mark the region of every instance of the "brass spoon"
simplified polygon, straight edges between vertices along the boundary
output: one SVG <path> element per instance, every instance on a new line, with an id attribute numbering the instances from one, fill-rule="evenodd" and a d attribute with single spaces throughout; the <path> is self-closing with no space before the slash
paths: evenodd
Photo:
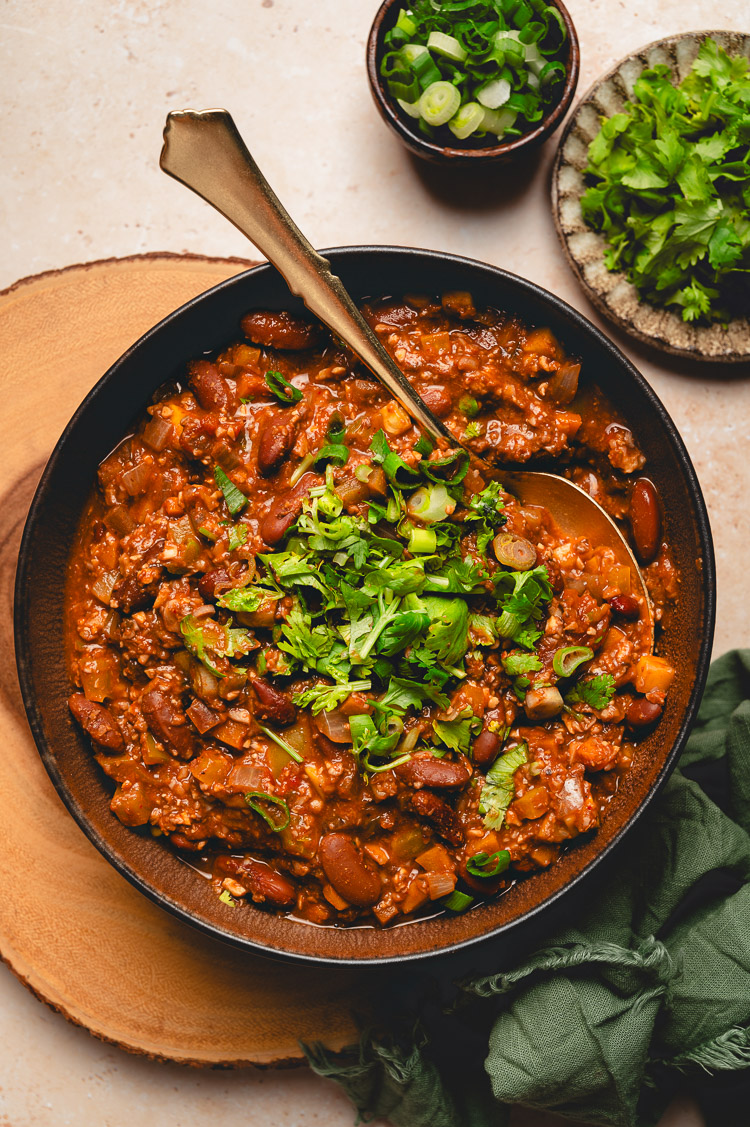
<path id="1" fill-rule="evenodd" d="M 161 169 L 194 191 L 237 226 L 280 272 L 293 294 L 302 298 L 307 308 L 353 351 L 408 412 L 412 419 L 435 439 L 441 447 L 463 445 L 427 407 L 362 316 L 340 279 L 332 273 L 330 263 L 317 253 L 286 212 L 247 149 L 230 114 L 224 109 L 201 111 L 187 110 L 168 114 L 160 163 Z M 523 504 L 545 505 L 564 532 L 576 535 L 587 534 L 593 543 L 612 548 L 619 563 L 628 566 L 648 616 L 651 649 L 653 645 L 653 616 L 650 600 L 637 561 L 616 524 L 586 492 L 564 478 L 545 473 L 503 470 L 503 480 Z"/>

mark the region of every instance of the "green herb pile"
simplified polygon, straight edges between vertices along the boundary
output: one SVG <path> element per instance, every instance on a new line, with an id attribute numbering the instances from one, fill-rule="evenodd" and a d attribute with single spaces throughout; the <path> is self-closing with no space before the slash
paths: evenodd
<path id="1" fill-rule="evenodd" d="M 643 72 L 635 84 L 633 99 L 622 112 L 606 119 L 589 148 L 586 176 L 589 186 L 581 201 L 584 220 L 607 239 L 605 262 L 609 270 L 623 271 L 642 297 L 656 305 L 679 307 L 685 321 L 723 321 L 750 308 L 750 75 L 746 58 L 731 58 L 710 38 L 705 40 L 687 77 L 675 87 L 668 66 L 658 65 Z"/>
<path id="2" fill-rule="evenodd" d="M 386 49 L 379 68 L 389 90 L 404 112 L 418 123 L 419 130 L 430 138 L 443 125 L 459 139 L 491 137 L 491 143 L 519 136 L 540 120 L 557 97 L 565 81 L 566 69 L 560 58 L 568 35 L 558 9 L 542 0 L 418 0 L 409 8 L 400 10 L 396 24 L 384 37 Z"/>
<path id="3" fill-rule="evenodd" d="M 440 757 L 450 751 L 468 753 L 482 723 L 469 709 L 450 711 L 450 694 L 466 676 L 466 657 L 470 654 L 481 661 L 488 647 L 508 649 L 502 663 L 520 700 L 542 664 L 534 651 L 553 592 L 544 565 L 521 571 L 501 566 L 487 550 L 506 519 L 500 485 L 495 480 L 473 495 L 463 489 L 469 457 L 462 451 L 434 459 L 424 437 L 415 447 L 424 457 L 413 467 L 391 449 L 382 430 L 371 440 L 371 460 L 356 466 L 355 475 L 363 482 L 380 467 L 388 485 L 384 496 L 368 502 L 367 515 L 347 515 L 335 486 L 332 464 L 325 469 L 325 484 L 312 488 L 282 550 L 259 555 L 251 580 L 221 595 L 217 604 L 231 614 L 227 624 L 187 616 L 180 625 L 185 644 L 215 675 L 223 676 L 216 659 L 246 655 L 256 650 L 256 671 L 262 675 L 311 679 L 293 698 L 315 714 L 336 709 L 354 693 L 366 695 L 369 709 L 348 717 L 354 752 L 362 772 L 378 773 L 408 760 L 420 741 Z M 590 648 L 577 646 L 559 650 L 559 674 L 571 686 L 567 707 L 605 707 L 615 690 L 610 676 L 573 681 L 573 674 L 594 655 Z M 252 613 L 290 596 L 292 607 L 272 630 L 272 643 L 262 647 L 232 616 Z M 484 789 L 488 823 L 500 821 L 510 799 L 506 774 L 522 752 L 512 748 L 499 758 L 497 770 Z M 406 729 L 407 713 L 419 714 L 428 703 L 440 711 L 437 718 Z M 228 507 L 235 498 L 227 485 L 223 486 Z M 263 729 L 276 743 L 287 746 L 279 735 Z"/>

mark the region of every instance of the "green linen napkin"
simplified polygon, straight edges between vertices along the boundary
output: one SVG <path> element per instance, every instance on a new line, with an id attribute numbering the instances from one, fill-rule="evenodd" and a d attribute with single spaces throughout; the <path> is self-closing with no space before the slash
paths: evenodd
<path id="1" fill-rule="evenodd" d="M 312 1069 L 339 1082 L 364 1118 L 386 1117 L 398 1127 L 503 1127 L 511 1104 L 544 1109 L 588 1123 L 624 1127 L 649 1127 L 663 1112 L 676 1086 L 750 1065 L 750 650 L 730 652 L 713 664 L 696 726 L 669 782 L 616 853 L 606 881 L 569 926 L 517 966 L 492 966 L 492 973 L 466 978 L 453 990 L 433 962 L 395 970 L 392 987 L 373 1030 L 364 1034 L 360 1045 L 335 1056 L 319 1045 L 306 1048 Z M 710 1116 L 709 1123 L 727 1127 L 725 1112 Z"/>

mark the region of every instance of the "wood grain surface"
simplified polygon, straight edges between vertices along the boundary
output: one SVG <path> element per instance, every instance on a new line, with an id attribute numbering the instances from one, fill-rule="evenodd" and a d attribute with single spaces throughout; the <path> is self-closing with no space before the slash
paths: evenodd
<path id="1" fill-rule="evenodd" d="M 27 726 L 15 672 L 12 624 L 12 592 L 16 558 L 25 516 L 47 456 L 79 402 L 103 373 L 148 328 L 185 301 L 252 264 L 238 260 L 157 254 L 100 262 L 26 279 L 0 294 L 0 723 L 3 737 L 0 773 L 0 956 L 40 999 L 99 1037 L 136 1052 L 192 1064 L 291 1064 L 303 1059 L 298 1042 L 322 1039 L 333 1049 L 357 1039 L 351 1011 L 363 1007 L 370 978 L 362 971 L 289 965 L 237 952 L 190 929 L 152 904 L 118 875 L 91 845 L 68 814 L 46 774 Z"/>

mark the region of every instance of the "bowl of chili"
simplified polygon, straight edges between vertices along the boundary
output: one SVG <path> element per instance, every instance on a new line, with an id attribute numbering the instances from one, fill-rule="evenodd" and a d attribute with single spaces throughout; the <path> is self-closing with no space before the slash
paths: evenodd
<path id="1" fill-rule="evenodd" d="M 506 162 L 542 144 L 562 122 L 574 96 L 579 76 L 579 43 L 573 21 L 561 0 L 485 0 L 473 6 L 444 4 L 445 12 L 422 0 L 409 6 L 402 0 L 385 0 L 375 17 L 367 43 L 367 70 L 371 93 L 381 117 L 413 154 L 435 163 L 472 167 Z"/>
<path id="2" fill-rule="evenodd" d="M 469 422 L 482 419 L 482 433 L 471 432 L 476 441 L 495 448 L 505 463 L 522 458 L 549 460 L 593 489 L 597 480 L 620 515 L 629 517 L 642 558 L 652 558 L 650 577 L 657 604 L 663 608 L 658 660 L 676 670 L 657 726 L 647 707 L 665 696 L 656 684 L 641 683 L 642 693 L 628 692 L 621 715 L 601 716 L 609 701 L 584 699 L 596 676 L 576 680 L 593 656 L 591 646 L 552 645 L 549 652 L 550 675 L 565 692 L 568 710 L 584 716 L 573 774 L 580 782 L 587 769 L 603 779 L 611 765 L 591 758 L 608 744 L 601 732 L 617 727 L 626 707 L 637 706 L 629 728 L 643 738 L 627 739 L 627 765 L 600 803 L 604 815 L 584 825 L 588 797 L 578 803 L 574 818 L 585 817 L 568 844 L 550 840 L 550 863 L 524 865 L 508 880 L 503 838 L 489 847 L 485 828 L 466 855 L 459 885 L 443 863 L 451 848 L 451 829 L 441 809 L 451 809 L 462 825 L 477 828 L 471 812 L 440 797 L 466 786 L 465 774 L 483 758 L 482 746 L 498 736 L 490 724 L 474 731 L 471 724 L 493 701 L 477 706 L 465 688 L 439 713 L 426 713 L 439 737 L 431 751 L 408 749 L 403 764 L 387 759 L 405 736 L 395 709 L 379 729 L 381 714 L 347 672 L 347 696 L 355 699 L 348 711 L 316 709 L 317 698 L 340 683 L 329 676 L 301 677 L 294 702 L 295 715 L 280 714 L 290 700 L 275 689 L 274 664 L 291 653 L 293 640 L 277 624 L 289 621 L 294 591 L 275 548 L 289 549 L 288 535 L 295 535 L 329 567 L 345 568 L 339 543 L 331 555 L 321 539 L 331 535 L 331 523 L 348 514 L 330 507 L 329 486 L 342 488 L 336 468 L 344 456 L 336 448 L 344 445 L 353 464 L 350 486 L 375 487 L 391 474 L 412 513 L 411 528 L 400 530 L 410 544 L 399 567 L 417 572 L 420 560 L 440 555 L 432 541 L 441 525 L 420 519 L 431 506 L 440 509 L 440 520 L 448 515 L 445 496 L 454 485 L 445 485 L 434 457 L 424 460 L 433 475 L 411 481 L 415 460 L 399 455 L 406 433 L 395 409 L 377 398 L 383 393 L 335 351 L 316 357 L 314 375 L 306 349 L 313 343 L 299 316 L 304 312 L 269 265 L 258 267 L 219 286 L 184 306 L 151 330 L 105 374 L 74 415 L 50 459 L 32 504 L 20 552 L 16 599 L 16 629 L 19 672 L 27 715 L 45 766 L 70 812 L 107 859 L 147 896 L 200 929 L 242 947 L 310 961 L 383 962 L 443 953 L 495 936 L 527 938 L 542 925 L 547 909 L 585 882 L 640 815 L 666 777 L 686 739 L 707 673 L 714 618 L 714 576 L 711 537 L 699 484 L 675 426 L 647 383 L 610 341 L 577 312 L 534 284 L 487 265 L 444 254 L 401 248 L 352 248 L 331 252 L 332 264 L 356 299 L 374 293 L 443 294 L 443 300 L 415 297 L 371 305 L 370 314 L 405 363 L 410 332 L 429 339 L 423 347 L 436 350 L 426 368 L 414 368 L 414 378 L 422 393 L 450 417 L 453 409 Z M 286 832 L 300 792 L 306 787 L 313 799 L 312 814 L 326 806 L 326 770 L 317 779 L 320 790 L 315 794 L 316 760 L 311 762 L 313 787 L 300 774 L 291 779 L 307 738 L 294 729 L 299 715 L 318 728 L 316 747 L 325 749 L 319 766 L 336 765 L 337 787 L 351 765 L 341 751 L 341 724 L 349 726 L 345 742 L 360 746 L 359 761 L 375 780 L 404 771 L 391 794 L 370 789 L 381 803 L 377 832 L 381 838 L 363 834 L 370 852 L 349 856 L 364 818 L 351 795 L 338 793 L 335 816 L 327 822 L 314 872 L 299 850 L 282 869 L 247 857 L 247 843 L 235 828 L 253 823 L 253 833 L 275 839 L 271 859 L 279 856 L 275 838 Z M 514 685 L 535 728 L 534 757 L 513 737 L 486 791 L 483 818 L 508 810 L 504 796 L 514 772 L 526 780 L 515 792 L 516 822 L 546 816 L 535 770 L 543 771 L 545 715 L 556 691 L 554 685 Z M 197 464 L 206 452 L 206 439 L 226 441 L 226 388 L 232 386 L 244 431 L 260 394 L 260 412 L 254 424 L 254 458 L 263 463 L 251 505 L 239 485 L 238 464 L 222 456 L 208 484 L 195 478 Z M 415 836 L 414 824 L 428 829 L 405 853 L 405 865 L 425 896 L 403 915 L 369 914 L 387 877 L 371 878 L 383 864 L 381 835 L 403 830 Z M 289 443 L 286 431 L 309 382 L 325 410 L 328 452 L 310 451 L 328 465 L 302 467 L 315 478 L 307 501 L 289 517 L 289 490 L 301 485 L 302 475 L 290 481 L 308 455 Z M 550 415 L 553 424 L 522 450 L 516 445 L 519 429 L 504 408 L 530 380 L 555 380 L 561 406 Z M 511 499 L 506 497 L 510 521 L 485 530 L 499 542 L 492 550 L 500 567 L 520 575 L 535 576 L 531 556 L 543 541 L 539 514 L 525 513 L 525 528 L 536 548 L 518 534 Z M 147 464 L 149 475 L 160 466 L 160 505 L 166 504 L 170 531 L 162 543 L 130 540 L 144 497 Z M 258 589 L 246 605 L 248 556 L 239 567 L 237 553 L 243 550 L 238 529 L 247 505 L 246 539 L 259 534 L 266 549 L 260 583 L 276 608 L 287 598 L 282 619 L 262 620 L 267 611 Z M 501 360 L 502 378 L 489 396 L 490 413 L 476 412 L 467 400 L 466 379 L 480 388 L 482 365 L 471 366 L 483 348 Z M 112 676 L 111 657 L 88 664 L 114 619 L 119 619 L 120 669 L 129 668 L 124 697 L 100 680 Z M 167 823 L 151 801 L 146 819 L 141 817 L 147 770 L 159 774 L 165 762 L 174 783 L 167 788 L 176 798 Z M 202 834 L 222 805 L 224 857 L 206 881 L 199 856 Z M 372 549 L 376 565 L 356 595 L 349 595 L 353 607 L 359 597 L 377 604 L 378 594 L 368 593 L 394 565 L 382 558 L 384 525 L 376 522 Z M 382 424 L 364 446 L 371 452 L 366 463 L 354 453 L 363 441 L 343 432 L 330 408 L 334 398 L 359 426 Z M 137 574 L 113 574 L 106 557 L 113 530 L 138 560 Z M 123 444 L 123 419 L 137 420 L 151 401 L 153 411 L 126 433 L 144 435 L 147 458 L 132 459 L 132 440 L 126 460 L 115 465 Z M 414 615 L 415 622 L 399 622 L 418 635 L 420 615 L 430 615 L 436 596 L 421 588 L 416 603 L 386 608 L 388 614 Z M 255 757 L 260 737 L 267 761 L 276 746 L 284 759 L 276 778 L 287 772 L 289 787 L 270 787 Z M 608 601 L 622 617 L 610 642 L 625 645 L 632 610 L 622 593 L 612 594 L 611 577 L 608 596 L 599 588 L 599 602 Z M 463 385 L 451 384 L 445 348 L 453 333 L 470 342 L 463 354 Z M 102 568 L 89 580 L 99 585 L 80 614 L 85 566 L 80 551 L 83 534 Z M 178 467 L 169 463 L 169 430 L 181 410 L 185 480 L 170 477 Z M 136 773 L 120 774 L 123 733 L 131 722 L 140 757 Z M 229 584 L 216 566 L 191 575 L 200 551 L 216 551 L 228 550 Z M 260 339 L 276 358 L 268 380 L 252 373 L 258 357 L 236 349 L 258 349 Z M 202 827 L 191 840 L 191 817 L 184 815 L 198 791 L 210 799 L 201 807 Z M 252 715 L 228 678 L 246 678 L 252 663 Z M 185 521 L 185 497 L 188 490 L 204 489 L 201 512 L 190 512 L 199 523 Z M 576 466 L 567 440 L 574 430 L 591 454 L 589 462 Z M 191 686 L 188 712 L 174 715 L 171 684 L 178 682 L 187 706 L 186 684 Z M 289 886 L 307 886 L 307 875 L 324 873 L 310 895 L 294 898 Z M 571 368 L 559 358 L 572 355 L 581 366 L 581 383 L 569 387 Z M 119 695 L 114 729 L 97 709 Z M 159 597 L 160 629 L 149 633 L 142 628 Z M 90 488 L 99 468 L 105 499 L 92 500 Z M 475 744 L 468 757 L 459 749 L 464 725 Z M 414 577 L 403 573 L 396 586 L 405 601 Z M 157 594 L 166 566 L 171 607 Z M 597 585 L 577 571 L 581 599 Z M 363 665 L 375 648 L 372 630 L 359 655 Z M 505 672 L 518 682 L 529 662 L 510 668 L 506 659 Z M 481 662 L 476 663 L 462 683 L 482 681 Z M 445 652 L 440 658 L 445 670 L 464 655 Z M 519 633 L 509 656 L 524 657 L 523 639 Z M 316 428 L 297 423 L 295 443 Z M 284 475 L 284 504 L 273 482 L 276 474 Z M 481 503 L 482 490 L 475 490 L 481 520 L 491 511 Z M 447 576 L 442 563 L 433 570 L 433 584 Z M 71 693 L 71 668 L 84 691 Z M 179 788 L 191 774 L 199 786 L 193 790 Z M 488 881 L 497 883 L 501 895 L 485 895 Z M 262 730 L 246 742 L 249 720 Z M 213 752 L 207 756 L 198 736 L 205 734 Z M 232 581 L 231 568 L 243 573 L 240 584 Z M 396 689 L 418 679 L 400 676 Z M 329 573 L 314 568 L 313 584 Z M 114 795 L 104 779 L 107 775 L 118 784 Z M 363 500 L 351 497 L 355 517 Z M 578 688 L 577 705 L 565 686 Z M 378 742 L 397 735 L 393 747 Z M 442 368 L 445 377 L 439 385 L 434 373 Z M 216 692 L 217 679 L 223 679 L 224 693 Z M 377 625 L 382 637 L 391 623 Z M 302 511 L 306 520 L 291 529 Z M 258 654 L 257 637 L 267 639 Z M 218 784 L 211 774 L 224 769 Z M 69 575 L 67 593 L 60 576 Z M 614 740 L 619 755 L 623 735 Z M 503 316 L 481 311 L 503 309 Z M 92 504 L 107 507 L 92 514 Z M 244 331 L 246 343 L 234 343 Z M 221 627 L 220 643 L 212 632 Z M 657 510 L 663 525 L 653 523 Z M 642 671 L 652 677 L 656 666 Z M 283 338 L 292 349 L 284 354 Z M 570 417 L 580 412 L 579 425 Z M 456 892 L 462 901 L 449 902 Z"/>

